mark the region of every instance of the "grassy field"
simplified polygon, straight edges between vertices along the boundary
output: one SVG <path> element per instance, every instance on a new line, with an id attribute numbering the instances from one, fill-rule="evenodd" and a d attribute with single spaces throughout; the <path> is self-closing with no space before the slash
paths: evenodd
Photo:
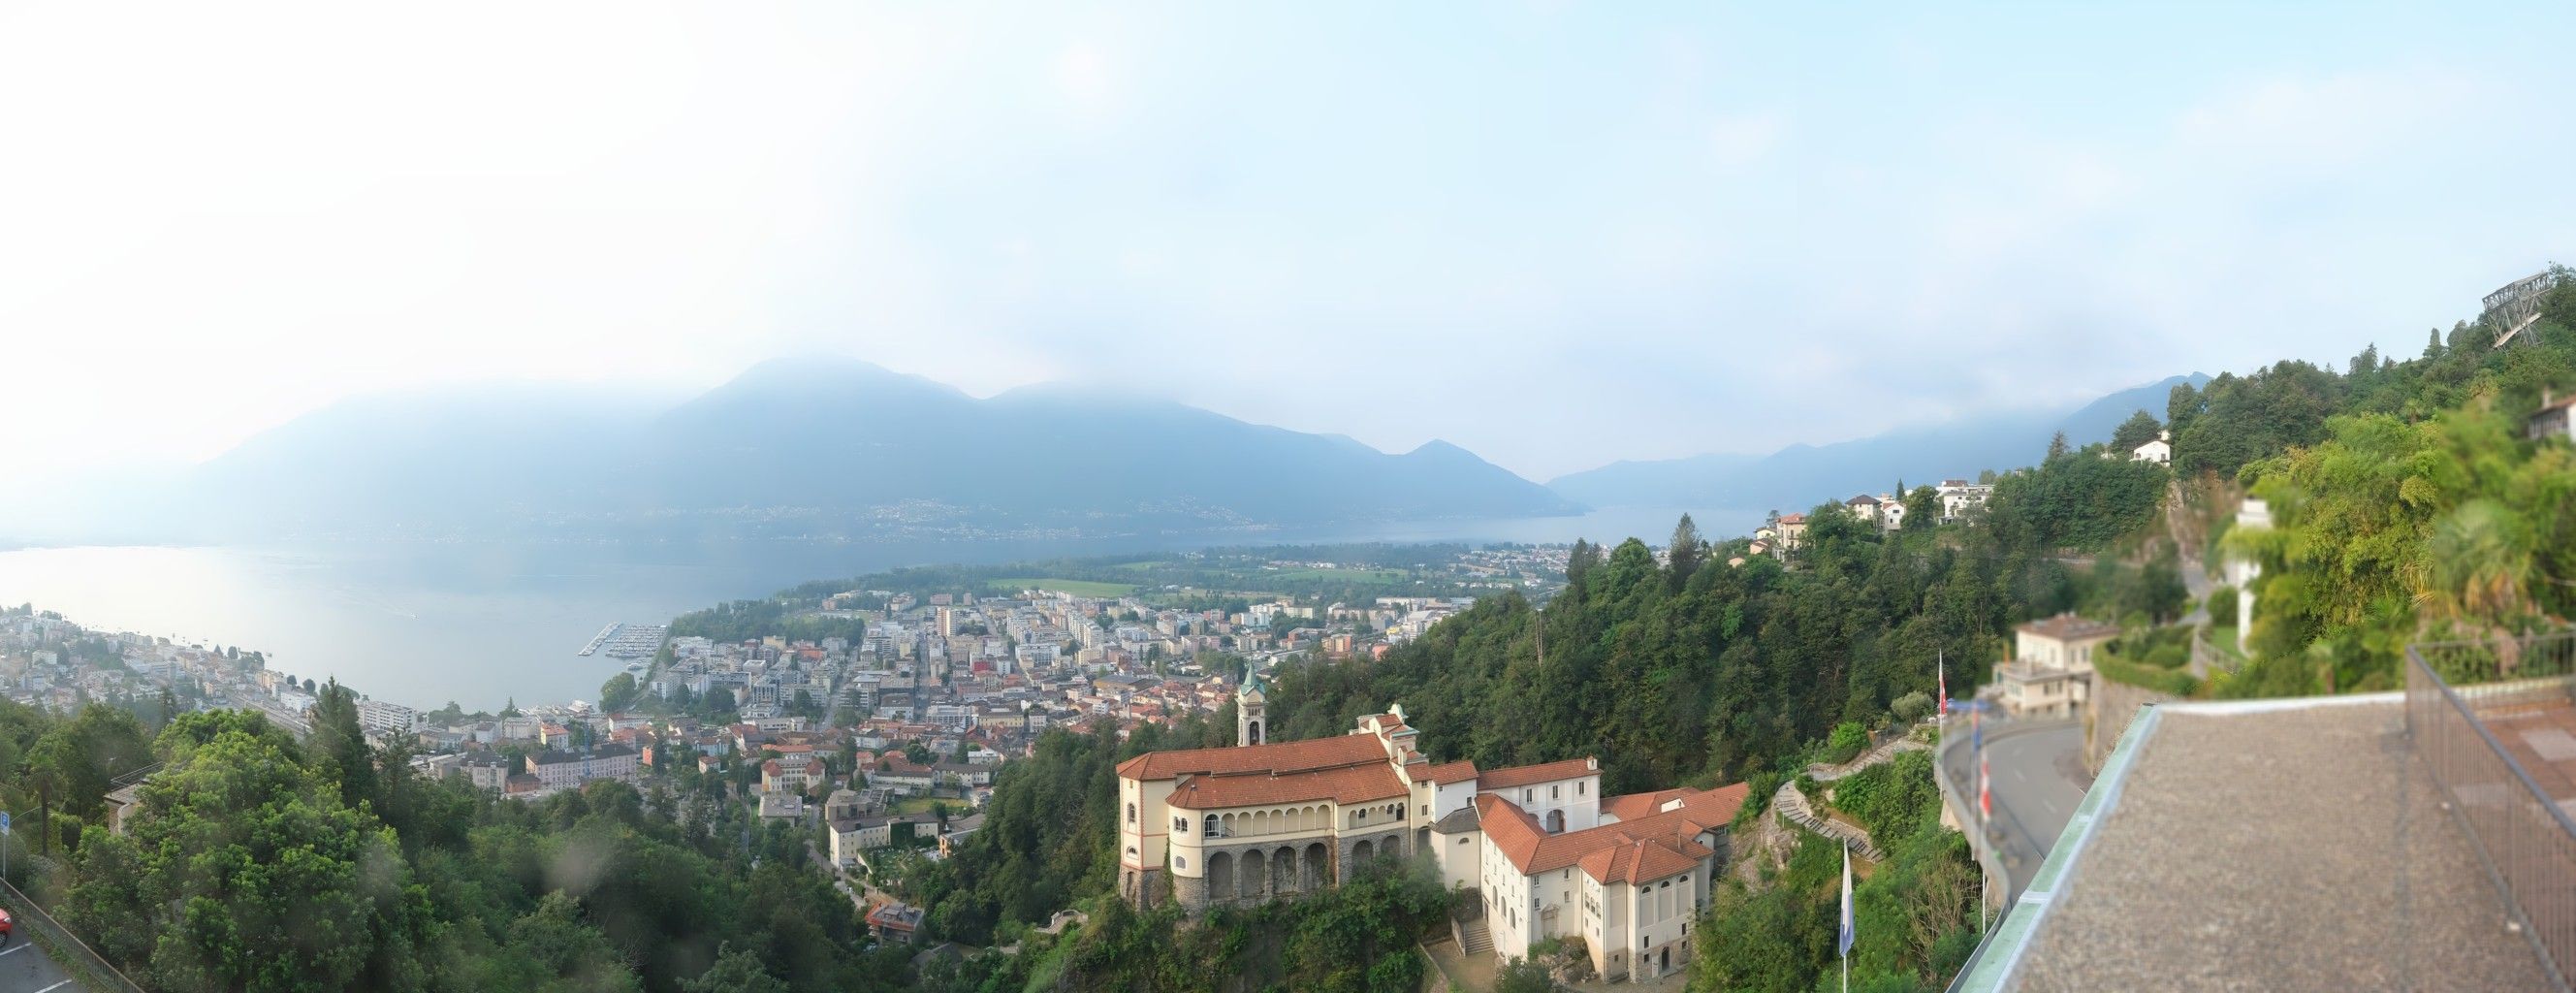
<path id="1" fill-rule="evenodd" d="M 964 809 L 965 801 L 956 799 L 942 800 L 930 797 L 912 797 L 896 801 L 893 806 L 893 812 L 898 815 L 925 813 L 933 811 L 939 803 L 945 802 L 955 808 Z"/>
<path id="2" fill-rule="evenodd" d="M 1247 580 L 1257 582 L 1260 576 L 1269 576 L 1288 581 L 1339 581 L 1368 584 L 1391 584 L 1404 582 L 1412 578 L 1408 571 L 1389 569 L 1321 569 L 1305 568 L 1246 574 Z"/>
<path id="3" fill-rule="evenodd" d="M 1007 591 L 1034 589 L 1061 592 L 1083 597 L 1118 597 L 1133 593 L 1138 586 L 1130 584 L 1060 578 L 1014 577 L 990 580 L 988 585 L 993 589 Z"/>

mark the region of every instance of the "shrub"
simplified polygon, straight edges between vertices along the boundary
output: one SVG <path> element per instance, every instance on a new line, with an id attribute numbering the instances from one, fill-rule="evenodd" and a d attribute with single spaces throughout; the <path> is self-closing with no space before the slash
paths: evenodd
<path id="1" fill-rule="evenodd" d="M 2200 688 L 2200 681 L 2186 672 L 2143 665 L 2106 653 L 2096 655 L 2095 666 L 2098 675 L 2112 681 L 2182 697 L 2193 696 Z"/>
<path id="2" fill-rule="evenodd" d="M 1829 763 L 1847 762 L 1861 754 L 1868 747 L 1868 736 L 1863 726 L 1857 722 L 1846 721 L 1836 725 L 1828 737 L 1825 761 Z"/>
<path id="3" fill-rule="evenodd" d="M 2233 586 L 2221 585 L 2212 590 L 2207 600 L 2207 607 L 2213 626 L 2232 626 L 2237 624 L 2238 592 Z"/>
<path id="4" fill-rule="evenodd" d="M 1910 724 L 1920 720 L 1933 710 L 1935 703 L 1930 696 L 1920 691 L 1916 691 L 1903 695 L 1892 702 L 1890 708 L 1899 721 Z"/>

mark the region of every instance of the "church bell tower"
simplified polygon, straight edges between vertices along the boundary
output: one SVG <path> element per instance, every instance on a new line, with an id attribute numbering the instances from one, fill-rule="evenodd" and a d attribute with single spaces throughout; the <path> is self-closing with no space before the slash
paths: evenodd
<path id="1" fill-rule="evenodd" d="M 1266 742 L 1266 705 L 1263 685 L 1258 675 L 1248 675 L 1238 689 L 1236 700 L 1238 715 L 1237 745 L 1257 745 Z"/>

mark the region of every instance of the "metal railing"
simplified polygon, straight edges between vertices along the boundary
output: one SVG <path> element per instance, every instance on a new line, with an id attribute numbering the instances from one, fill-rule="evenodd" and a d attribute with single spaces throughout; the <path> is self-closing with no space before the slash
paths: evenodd
<path id="1" fill-rule="evenodd" d="M 2516 921 L 2559 988 L 2568 989 L 2568 967 L 2576 964 L 2576 822 L 2559 802 L 2576 799 L 2576 784 L 2552 769 L 2527 769 L 2490 725 L 2514 720 L 2562 721 L 2576 730 L 2576 631 L 2536 637 L 2420 644 L 2407 649 L 2406 696 L 2407 726 L 2416 751 L 2450 801 Z"/>
<path id="2" fill-rule="evenodd" d="M 78 977 L 81 987 L 99 993 L 144 993 L 141 987 L 125 976 L 23 892 L 4 880 L 0 880 L 0 905 L 6 906 L 22 936 L 39 944 L 55 961 Z"/>

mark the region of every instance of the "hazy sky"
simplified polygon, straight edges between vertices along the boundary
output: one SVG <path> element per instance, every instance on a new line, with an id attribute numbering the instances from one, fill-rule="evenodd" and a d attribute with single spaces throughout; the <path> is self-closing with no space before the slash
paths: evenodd
<path id="1" fill-rule="evenodd" d="M 775 354 L 842 352 L 986 393 L 1049 378 L 1124 383 L 1256 421 L 1348 434 L 1391 451 L 1444 437 L 1539 479 L 1603 462 L 1832 440 L 1987 406 L 2064 403 L 2178 372 L 2240 370 L 2283 356 L 2340 361 L 2368 341 L 2409 355 L 2497 284 L 2575 254 L 2573 5 L 2051 5 L 1365 4 L 975 5 L 328 5 L 0 5 L 0 433 L 16 466 L 200 459 L 305 411 L 358 392 L 507 377 L 704 387 Z"/>

